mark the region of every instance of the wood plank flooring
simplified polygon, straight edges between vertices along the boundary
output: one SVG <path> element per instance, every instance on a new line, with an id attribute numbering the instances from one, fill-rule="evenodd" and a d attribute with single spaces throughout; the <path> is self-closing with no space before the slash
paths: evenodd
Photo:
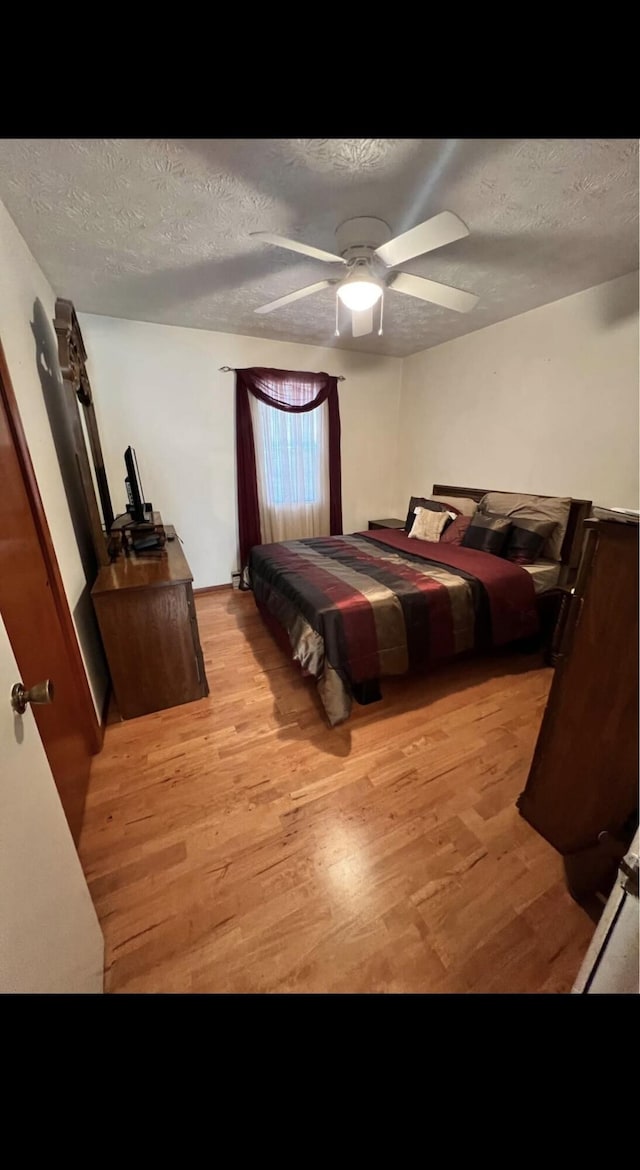
<path id="1" fill-rule="evenodd" d="M 525 781 L 551 677 L 538 655 L 512 655 L 453 664 L 424 679 L 384 680 L 383 702 L 355 710 L 349 722 L 333 731 L 326 726 L 312 680 L 303 680 L 264 628 L 251 596 L 228 590 L 198 598 L 197 610 L 211 695 L 195 703 L 107 727 L 104 748 L 93 766 L 79 851 L 106 939 L 106 989 L 115 992 L 569 992 L 593 931 L 593 923 L 565 891 L 560 857 L 518 814 L 514 803 Z"/>

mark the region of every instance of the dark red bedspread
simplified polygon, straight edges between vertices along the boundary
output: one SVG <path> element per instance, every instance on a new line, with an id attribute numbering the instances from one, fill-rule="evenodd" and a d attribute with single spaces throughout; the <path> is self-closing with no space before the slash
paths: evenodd
<path id="1" fill-rule="evenodd" d="M 491 613 L 492 643 L 497 646 L 537 633 L 538 621 L 532 577 L 519 566 L 494 555 L 454 545 L 416 541 L 401 530 L 376 531 L 376 542 L 420 558 L 432 563 L 463 571 L 472 575 L 483 585 L 487 595 Z M 357 535 L 371 538 L 371 532 L 364 532 Z M 424 551 L 416 549 L 416 545 L 424 546 Z"/>
<path id="2" fill-rule="evenodd" d="M 380 530 L 337 537 L 315 538 L 254 547 L 249 556 L 249 574 L 256 598 L 287 631 L 295 658 L 320 680 L 329 668 L 338 673 L 348 693 L 353 685 L 415 669 L 420 670 L 459 653 L 502 645 L 538 633 L 539 624 L 532 578 L 523 568 L 496 556 L 458 546 L 411 540 L 403 531 Z"/>

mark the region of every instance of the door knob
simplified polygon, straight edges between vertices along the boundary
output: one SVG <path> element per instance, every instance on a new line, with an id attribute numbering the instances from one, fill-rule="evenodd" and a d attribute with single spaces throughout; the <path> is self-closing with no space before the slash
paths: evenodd
<path id="1" fill-rule="evenodd" d="M 13 685 L 11 693 L 11 706 L 16 713 L 21 714 L 25 712 L 27 703 L 36 704 L 48 704 L 52 702 L 54 697 L 54 683 L 48 679 L 35 685 L 28 689 L 20 682 Z"/>

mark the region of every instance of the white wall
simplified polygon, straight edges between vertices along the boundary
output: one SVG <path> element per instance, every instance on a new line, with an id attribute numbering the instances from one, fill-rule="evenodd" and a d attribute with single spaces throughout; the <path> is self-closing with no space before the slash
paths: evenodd
<path id="1" fill-rule="evenodd" d="M 396 514 L 401 515 L 410 494 L 425 494 L 435 482 L 588 498 L 601 505 L 638 508 L 638 273 L 632 273 L 404 359 L 398 446 L 400 454 Z"/>
<path id="2" fill-rule="evenodd" d="M 0 203 L 0 334 L 43 505 L 57 557 L 64 586 L 75 623 L 97 713 L 101 713 L 107 682 L 98 636 L 81 560 L 68 506 L 38 369 L 38 357 L 35 334 L 48 327 L 47 352 L 56 354 L 56 342 L 52 322 L 55 306 L 55 294 L 2 203 Z M 56 362 L 50 374 L 60 382 L 61 376 Z"/>
<path id="3" fill-rule="evenodd" d="M 402 361 L 326 348 L 84 314 L 78 314 L 89 358 L 88 364 L 109 484 L 115 511 L 125 510 L 123 450 L 130 444 L 136 448 L 145 494 L 167 523 L 173 523 L 182 538 L 196 588 L 228 582 L 237 565 L 237 525 L 234 410 L 235 375 L 220 372 L 219 366 L 300 369 L 346 375 L 339 387 L 342 439 L 343 515 L 345 532 L 366 528 L 368 519 L 391 515 L 396 494 L 396 445 Z"/>

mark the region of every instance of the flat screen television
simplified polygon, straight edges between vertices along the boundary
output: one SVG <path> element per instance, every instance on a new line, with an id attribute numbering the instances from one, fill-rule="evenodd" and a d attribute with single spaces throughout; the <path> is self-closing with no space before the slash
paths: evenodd
<path id="1" fill-rule="evenodd" d="M 130 445 L 125 452 L 124 457 L 127 474 L 125 481 L 128 503 L 128 511 L 133 520 L 137 523 L 141 523 L 147 518 L 145 501 L 140 474 L 135 451 Z"/>

